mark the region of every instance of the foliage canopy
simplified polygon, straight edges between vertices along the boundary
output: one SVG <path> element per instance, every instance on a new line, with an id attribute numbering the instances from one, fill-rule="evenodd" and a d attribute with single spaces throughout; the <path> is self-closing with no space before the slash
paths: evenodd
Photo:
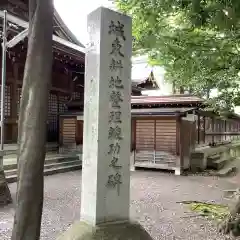
<path id="1" fill-rule="evenodd" d="M 231 109 L 236 105 L 240 105 L 239 83 L 240 77 L 240 60 L 239 56 L 240 46 L 240 0 L 115 0 L 117 7 L 123 12 L 132 16 L 133 20 L 134 49 L 135 53 L 147 53 L 151 64 L 165 67 L 167 79 L 175 83 L 178 87 L 182 86 L 207 99 L 216 109 Z M 218 91 L 218 95 L 214 97 L 209 97 L 209 93 L 214 89 Z"/>

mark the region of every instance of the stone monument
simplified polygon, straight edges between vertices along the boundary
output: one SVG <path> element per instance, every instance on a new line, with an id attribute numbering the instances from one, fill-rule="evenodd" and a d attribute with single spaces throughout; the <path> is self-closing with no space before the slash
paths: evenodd
<path id="1" fill-rule="evenodd" d="M 90 38 L 90 43 L 87 50 L 85 62 L 85 92 L 84 115 L 84 132 L 81 209 L 81 218 L 79 222 L 71 226 L 59 239 L 78 240 L 98 239 L 105 240 L 126 240 L 130 239 L 135 240 L 147 240 L 151 238 L 147 232 L 138 224 L 129 220 L 130 164 L 131 107 L 131 75 L 132 31 L 131 18 L 127 16 L 113 11 L 106 8 L 101 7 L 88 15 L 88 30 Z"/>

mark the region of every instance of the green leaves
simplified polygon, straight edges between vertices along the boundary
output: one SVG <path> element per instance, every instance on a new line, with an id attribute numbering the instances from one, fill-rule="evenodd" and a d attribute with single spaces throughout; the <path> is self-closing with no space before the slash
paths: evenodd
<path id="1" fill-rule="evenodd" d="M 137 0 L 116 0 L 115 2 L 120 10 L 131 15 L 133 19 L 134 50 L 148 53 L 150 64 L 164 66 L 166 70 L 166 76 L 168 80 L 174 82 L 176 86 L 181 86 L 192 89 L 194 93 L 207 98 L 210 103 L 217 109 L 224 108 L 232 109 L 236 105 L 240 103 L 239 91 L 240 73 L 240 60 L 239 56 L 240 46 L 240 0 Z M 216 90 L 219 96 L 208 97 L 212 90 Z"/>

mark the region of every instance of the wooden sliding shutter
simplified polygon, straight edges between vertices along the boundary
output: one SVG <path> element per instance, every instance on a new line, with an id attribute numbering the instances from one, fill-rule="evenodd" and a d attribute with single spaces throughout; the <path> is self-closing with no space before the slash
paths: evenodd
<path id="1" fill-rule="evenodd" d="M 67 118 L 63 119 L 62 126 L 62 143 L 64 147 L 69 148 L 75 148 L 76 144 L 76 119 L 75 117 L 73 118 Z"/>
<path id="2" fill-rule="evenodd" d="M 57 141 L 58 135 L 58 104 L 57 95 L 53 93 L 51 93 L 49 94 L 48 105 L 48 141 Z"/>
<path id="3" fill-rule="evenodd" d="M 176 153 L 176 119 L 158 119 L 160 120 L 156 120 L 156 151 L 161 151 L 170 152 L 174 154 Z"/>
<path id="4" fill-rule="evenodd" d="M 150 119 L 151 120 L 136 120 L 136 150 L 154 150 L 154 145 L 155 145 L 154 141 L 155 131 L 155 121 Z"/>

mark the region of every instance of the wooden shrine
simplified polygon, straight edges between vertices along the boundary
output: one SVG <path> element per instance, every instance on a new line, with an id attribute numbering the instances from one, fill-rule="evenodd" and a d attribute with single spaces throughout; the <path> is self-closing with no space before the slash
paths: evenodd
<path id="1" fill-rule="evenodd" d="M 141 167 L 156 168 L 173 170 L 176 172 L 190 168 L 190 155 L 197 147 L 212 146 L 228 141 L 231 141 L 239 138 L 240 134 L 240 115 L 230 113 L 223 118 L 213 111 L 210 111 L 204 103 L 203 99 L 194 96 L 183 94 L 177 95 L 153 97 L 148 96 L 132 97 L 132 151 L 134 155 L 134 167 Z"/>
<path id="2" fill-rule="evenodd" d="M 200 146 L 218 144 L 221 142 L 235 139 L 239 137 L 240 123 L 240 115 L 232 114 L 223 119 L 215 113 L 208 110 L 204 104 L 204 100 L 195 96 L 180 94 L 181 95 L 163 96 L 154 97 L 150 96 L 132 96 L 131 102 L 132 108 L 132 130 L 131 134 L 132 138 L 131 149 L 133 156 L 135 167 L 144 167 L 166 169 L 178 171 L 179 168 L 187 170 L 190 166 L 190 153 L 196 148 Z M 83 141 L 83 102 L 73 101 L 68 103 L 68 111 L 60 115 L 59 142 L 60 152 L 70 151 L 76 151 L 81 152 Z"/>
<path id="3" fill-rule="evenodd" d="M 58 141 L 58 127 L 59 129 L 58 115 L 66 111 L 66 103 L 72 98 L 83 99 L 84 75 L 84 49 L 80 42 L 76 39 L 63 22 L 55 10 L 54 17 L 53 48 L 54 61 L 53 62 L 53 70 L 51 88 L 49 95 L 48 120 L 48 127 L 47 140 L 55 142 Z M 19 104 L 20 104 L 22 82 L 25 62 L 27 49 L 27 37 L 22 39 L 17 45 L 12 48 L 8 49 L 6 65 L 7 71 L 7 77 L 5 95 L 5 100 L 6 104 L 5 109 L 6 120 L 5 133 L 5 142 L 9 143 L 13 143 L 17 141 L 17 131 Z M 3 10 L 7 10 L 7 14 L 10 25 L 8 32 L 8 40 L 12 39 L 16 35 L 26 29 L 28 25 L 28 0 L 11 0 L 9 1 L 4 1 L 0 3 L 0 24 L 2 24 Z"/>
<path id="4" fill-rule="evenodd" d="M 67 104 L 73 100 L 79 101 L 83 101 L 84 97 L 84 76 L 85 48 L 77 39 L 67 27 L 62 20 L 55 9 L 54 14 L 53 50 L 54 59 L 53 62 L 53 70 L 51 88 L 49 95 L 47 142 L 58 142 L 59 115 L 67 111 Z M 26 36 L 17 44 L 12 48 L 8 49 L 6 65 L 7 67 L 7 77 L 5 95 L 5 113 L 6 119 L 5 124 L 5 143 L 16 143 L 17 139 L 18 112 L 20 104 L 22 83 L 25 62 L 27 49 L 27 33 Z M 5 0 L 0 2 L 0 32 L 2 28 L 3 14 L 3 10 L 7 10 L 7 14 L 10 25 L 8 32 L 8 40 L 10 40 L 28 27 L 28 0 Z M 132 95 L 141 95 L 141 90 L 138 86 L 132 85 Z M 0 68 L 1 66 L 1 59 L 0 61 Z M 0 55 L 2 50 L 0 49 Z"/>
<path id="5" fill-rule="evenodd" d="M 160 96 L 154 97 L 150 96 L 132 97 L 132 144 L 131 148 L 133 155 L 135 167 L 143 167 L 176 170 L 181 166 L 181 168 L 189 168 L 189 158 L 185 157 L 194 146 L 195 131 L 195 118 L 196 110 L 203 106 L 203 100 L 197 97 L 188 95 L 173 95 L 171 96 Z"/>

